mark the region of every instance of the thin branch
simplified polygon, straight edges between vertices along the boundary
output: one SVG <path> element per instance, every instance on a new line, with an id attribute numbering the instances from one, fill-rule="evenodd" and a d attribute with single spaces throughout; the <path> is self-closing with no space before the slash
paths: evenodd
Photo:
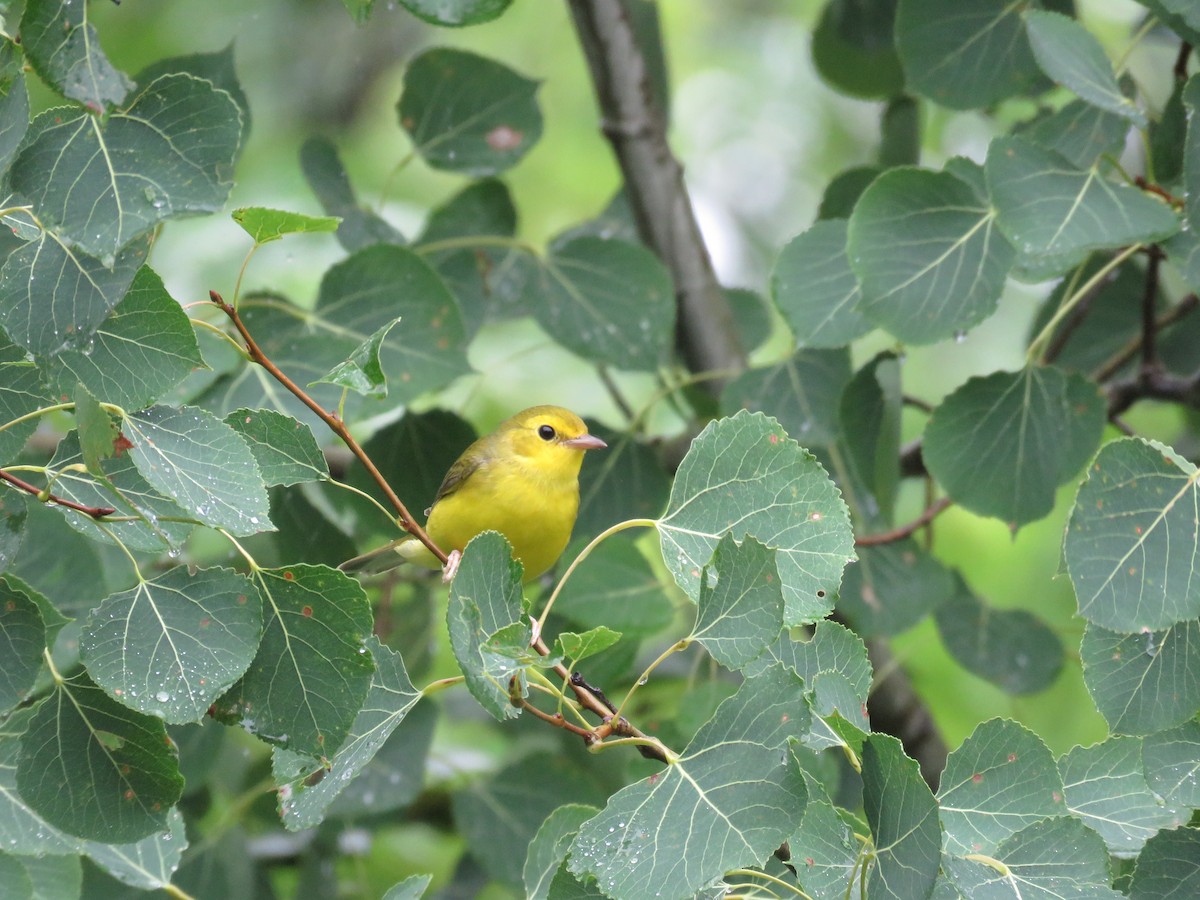
<path id="1" fill-rule="evenodd" d="M 589 745 L 594 743 L 597 739 L 593 731 L 573 724 L 565 719 L 560 713 L 547 713 L 536 706 L 527 699 L 522 697 L 515 703 L 518 707 L 527 711 L 542 720 L 571 732 L 583 738 L 584 742 Z"/>
<path id="2" fill-rule="evenodd" d="M 1157 247 L 1151 246 L 1148 250 L 1149 259 L 1147 264 L 1142 302 L 1142 323 L 1141 368 L 1143 373 L 1159 367 L 1156 344 L 1157 328 L 1155 303 L 1158 295 L 1159 269 L 1164 255 Z"/>
<path id="3" fill-rule="evenodd" d="M 1182 41 L 1173 69 L 1174 76 L 1177 80 L 1184 81 L 1187 79 L 1188 75 L 1187 71 L 1189 58 L 1192 50 L 1192 45 L 1186 41 Z"/>
<path id="4" fill-rule="evenodd" d="M 666 122 L 624 0 L 567 0 L 585 54 L 603 120 L 602 129 L 613 148 L 624 177 L 626 193 L 642 240 L 663 260 L 672 273 L 678 301 L 678 346 L 689 369 L 696 372 L 715 369 L 744 368 L 746 362 L 729 305 L 717 280 L 684 183 L 682 166 L 673 154 L 666 139 Z M 710 382 L 716 392 L 721 384 Z"/>
<path id="5" fill-rule="evenodd" d="M 409 512 L 406 507 L 349 431 L 344 422 L 321 407 L 310 395 L 297 385 L 266 356 L 247 329 L 235 308 L 224 301 L 216 291 L 210 291 L 210 298 L 229 318 L 243 339 L 251 359 L 265 369 L 281 384 L 318 416 L 346 445 L 368 472 L 397 512 L 401 526 L 420 541 L 444 564 L 448 556 L 437 546 Z"/>
<path id="6" fill-rule="evenodd" d="M 1165 372 L 1150 370 L 1128 379 L 1106 385 L 1108 417 L 1111 421 L 1141 399 L 1151 399 L 1168 401 L 1200 409 L 1200 372 L 1184 377 Z"/>
<path id="7" fill-rule="evenodd" d="M 44 494 L 43 489 L 22 480 L 0 469 L 0 479 L 9 483 L 19 489 L 33 495 L 43 502 L 53 503 L 80 512 L 94 519 L 99 520 L 116 512 L 114 507 L 93 507 L 84 505 L 53 494 Z"/>
<path id="8" fill-rule="evenodd" d="M 1090 378 L 1101 383 L 1110 379 L 1138 353 L 1142 346 L 1143 336 L 1139 334 L 1131 339 L 1107 361 L 1091 373 Z M 1200 304 L 1200 300 L 1195 293 L 1184 296 L 1174 307 L 1167 311 L 1155 321 L 1154 331 L 1159 334 L 1167 327 L 1175 323 L 1196 309 Z"/>
<path id="9" fill-rule="evenodd" d="M 877 534 L 860 536 L 855 538 L 855 546 L 875 546 L 895 542 L 909 537 L 918 530 L 928 525 L 937 516 L 951 505 L 953 501 L 948 497 L 943 497 L 934 502 L 927 508 L 913 521 L 889 531 Z"/>

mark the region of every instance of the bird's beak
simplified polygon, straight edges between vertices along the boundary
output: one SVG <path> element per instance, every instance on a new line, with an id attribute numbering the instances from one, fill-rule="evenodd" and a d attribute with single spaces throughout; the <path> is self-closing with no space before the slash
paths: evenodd
<path id="1" fill-rule="evenodd" d="M 598 437 L 586 433 L 577 437 L 561 441 L 561 445 L 575 449 L 583 450 L 596 449 L 602 449 L 607 447 L 606 443 Z"/>

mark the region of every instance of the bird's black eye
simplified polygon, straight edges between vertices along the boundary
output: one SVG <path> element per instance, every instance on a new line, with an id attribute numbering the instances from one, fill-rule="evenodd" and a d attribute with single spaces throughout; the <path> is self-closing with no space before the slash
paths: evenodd
<path id="1" fill-rule="evenodd" d="M 544 441 L 552 441 L 556 436 L 555 429 L 551 426 L 543 423 L 538 430 L 538 434 Z"/>

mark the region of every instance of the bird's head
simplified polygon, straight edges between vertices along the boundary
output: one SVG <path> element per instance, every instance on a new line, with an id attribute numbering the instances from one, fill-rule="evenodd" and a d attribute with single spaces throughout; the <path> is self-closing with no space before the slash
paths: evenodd
<path id="1" fill-rule="evenodd" d="M 539 468 L 547 475 L 561 474 L 576 475 L 582 463 L 583 451 L 607 447 L 604 441 L 588 433 L 586 424 L 577 415 L 566 409 L 554 406 L 537 406 L 522 411 L 500 425 L 497 431 L 510 445 L 514 454 Z"/>

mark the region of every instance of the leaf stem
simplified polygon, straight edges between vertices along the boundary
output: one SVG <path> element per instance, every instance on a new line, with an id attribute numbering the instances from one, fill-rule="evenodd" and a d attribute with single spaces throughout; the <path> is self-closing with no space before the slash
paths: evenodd
<path id="1" fill-rule="evenodd" d="M 675 765 L 679 760 L 679 756 L 664 745 L 658 738 L 647 736 L 636 736 L 614 738 L 610 740 L 597 741 L 589 746 L 589 751 L 596 752 L 621 746 L 635 746 L 647 748 L 656 752 L 654 757 L 669 765 Z"/>
<path id="2" fill-rule="evenodd" d="M 649 664 L 635 683 L 629 690 L 616 711 L 615 717 L 620 718 L 624 709 L 636 691 L 638 687 L 647 683 L 649 677 L 656 668 L 673 654 L 684 650 L 692 644 L 690 636 L 680 640 L 669 646 L 653 661 Z"/>
<path id="3" fill-rule="evenodd" d="M 728 875 L 740 875 L 746 877 L 760 879 L 773 883 L 787 890 L 794 895 L 809 900 L 813 900 L 812 897 L 801 889 L 765 872 L 746 869 L 735 869 L 725 873 Z"/>
<path id="4" fill-rule="evenodd" d="M 465 683 L 465 675 L 459 675 L 436 680 L 430 683 L 421 689 L 420 693 L 424 696 L 428 696 L 457 685 Z"/>

